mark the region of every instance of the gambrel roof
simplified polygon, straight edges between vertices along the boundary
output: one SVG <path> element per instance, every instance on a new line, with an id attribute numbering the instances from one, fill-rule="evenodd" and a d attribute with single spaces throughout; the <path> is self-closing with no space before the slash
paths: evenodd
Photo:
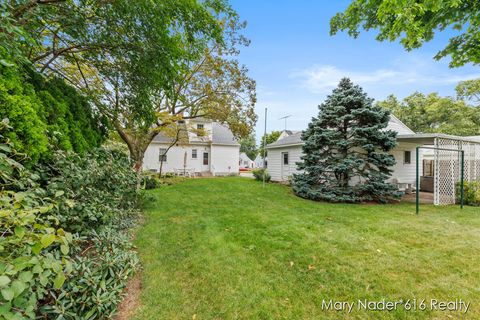
<path id="1" fill-rule="evenodd" d="M 239 144 L 235 138 L 232 132 L 226 125 L 216 122 L 212 122 L 211 139 L 203 141 L 199 141 L 197 140 L 193 141 L 187 133 L 187 127 L 185 123 L 180 124 L 182 130 L 181 133 L 182 137 L 181 138 L 182 141 L 188 141 L 188 143 L 195 143 L 202 144 L 209 143 L 219 145 L 229 145 L 238 146 Z M 174 138 L 166 136 L 160 132 L 160 133 L 155 136 L 152 142 L 170 144 Z"/>

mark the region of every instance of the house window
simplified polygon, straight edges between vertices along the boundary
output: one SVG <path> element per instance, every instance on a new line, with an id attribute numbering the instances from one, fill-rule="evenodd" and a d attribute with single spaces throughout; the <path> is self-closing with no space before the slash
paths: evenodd
<path id="1" fill-rule="evenodd" d="M 204 124 L 197 124 L 197 130 L 203 130 L 204 128 Z"/>
<path id="2" fill-rule="evenodd" d="M 160 148 L 159 151 L 159 161 L 162 162 L 166 162 L 167 160 L 167 149 L 163 148 Z"/>
<path id="3" fill-rule="evenodd" d="M 192 149 L 192 159 L 197 159 L 197 149 Z"/>
<path id="4" fill-rule="evenodd" d="M 286 153 L 282 153 L 283 157 L 283 165 L 288 165 L 289 163 L 289 161 L 288 152 L 284 152 Z"/>
<path id="5" fill-rule="evenodd" d="M 411 164 L 411 151 L 404 151 L 404 164 Z"/>

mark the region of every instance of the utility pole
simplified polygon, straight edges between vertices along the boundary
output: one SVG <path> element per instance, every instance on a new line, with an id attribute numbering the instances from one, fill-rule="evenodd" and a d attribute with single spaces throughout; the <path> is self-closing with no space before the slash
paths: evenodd
<path id="1" fill-rule="evenodd" d="M 264 127 L 263 146 L 263 188 L 265 188 L 265 184 L 266 168 L 266 151 L 265 153 L 266 147 L 266 136 L 267 118 L 267 108 L 265 108 L 265 118 Z"/>

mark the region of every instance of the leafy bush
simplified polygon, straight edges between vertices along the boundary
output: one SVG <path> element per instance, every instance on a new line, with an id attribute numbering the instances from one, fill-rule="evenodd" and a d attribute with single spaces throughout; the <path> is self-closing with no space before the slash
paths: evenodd
<path id="1" fill-rule="evenodd" d="M 28 155 L 28 162 L 35 163 L 41 159 L 49 158 L 54 150 L 58 149 L 65 150 L 72 150 L 78 153 L 82 153 L 93 148 L 100 146 L 106 136 L 106 120 L 95 115 L 88 100 L 77 92 L 74 88 L 68 85 L 62 80 L 55 78 L 48 80 L 33 70 L 29 70 L 24 67 L 0 64 L 0 119 L 8 118 L 13 128 L 6 134 L 15 146 L 17 150 Z M 0 47 L 0 60 L 8 59 L 6 52 Z"/>
<path id="2" fill-rule="evenodd" d="M 86 246 L 76 250 L 72 265 L 72 271 L 68 280 L 60 292 L 51 292 L 52 302 L 41 308 L 41 313 L 46 315 L 50 318 L 79 319 L 101 319 L 112 318 L 122 297 L 129 278 L 138 268 L 139 262 L 128 234 L 120 231 L 113 227 L 109 226 L 101 229 L 98 233 L 94 232 L 91 238 L 85 242 Z"/>
<path id="3" fill-rule="evenodd" d="M 147 190 L 152 189 L 158 188 L 161 185 L 159 181 L 154 175 L 155 174 L 147 173 L 143 173 L 142 176 L 142 184 L 143 188 Z"/>
<path id="4" fill-rule="evenodd" d="M 469 205 L 476 206 L 480 206 L 480 182 L 478 181 L 464 181 L 464 204 Z M 457 183 L 457 193 L 456 191 L 457 198 L 457 202 L 460 203 L 460 183 Z"/>
<path id="5" fill-rule="evenodd" d="M 136 224 L 138 197 L 136 191 L 135 175 L 126 156 L 117 152 L 98 149 L 83 157 L 72 153 L 59 152 L 55 154 L 56 163 L 40 166 L 37 172 L 25 169 L 19 161 L 26 157 L 15 152 L 12 145 L 4 136 L 0 135 L 0 319 L 42 318 L 47 319 L 103 319 L 112 317 L 129 277 L 138 267 L 138 259 L 127 231 Z M 6 132 L 7 122 L 0 122 L 0 134 Z"/>
<path id="6" fill-rule="evenodd" d="M 37 175 L 26 170 L 15 158 L 19 156 L 13 149 L 11 144 L 1 133 L 5 131 L 6 122 L 1 122 L 0 127 L 0 234 L 0 315 L 5 319 L 20 319 L 25 317 L 34 318 L 39 301 L 46 299 L 50 291 L 61 288 L 72 265 L 71 261 L 68 257 L 73 238 L 71 234 L 58 227 L 59 222 L 54 214 L 55 200 L 46 196 L 46 191 L 39 187 Z"/>
<path id="7" fill-rule="evenodd" d="M 61 226 L 66 230 L 83 234 L 89 233 L 91 229 L 95 229 L 107 224 L 117 215 L 134 210 L 137 206 L 138 196 L 135 190 L 136 184 L 136 177 L 127 156 L 116 151 L 99 148 L 89 152 L 84 157 L 71 152 L 57 152 L 54 156 L 54 164 L 42 167 L 42 176 L 45 180 L 47 192 L 51 195 L 56 195 L 59 200 L 59 204 L 56 210 Z"/>
<path id="8" fill-rule="evenodd" d="M 271 177 L 267 170 L 263 168 L 258 168 L 260 169 L 256 169 L 252 170 L 252 174 L 253 174 L 256 180 L 263 181 L 263 180 L 265 174 L 265 181 L 268 182 L 271 180 Z"/>

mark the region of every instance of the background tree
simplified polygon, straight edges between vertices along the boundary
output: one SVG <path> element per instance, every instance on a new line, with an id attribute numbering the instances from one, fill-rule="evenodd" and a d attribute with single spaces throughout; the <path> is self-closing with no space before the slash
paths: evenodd
<path id="1" fill-rule="evenodd" d="M 437 31 L 443 31 L 450 27 L 458 31 L 458 35 L 451 38 L 447 46 L 436 54 L 435 59 L 440 59 L 447 56 L 451 56 L 450 67 L 457 67 L 467 63 L 480 64 L 480 3 L 476 1 L 468 1 L 448 0 L 442 1 L 420 0 L 392 1 L 382 0 L 354 0 L 344 12 L 336 14 L 331 20 L 330 34 L 334 35 L 339 31 L 347 30 L 349 35 L 356 38 L 360 34 L 359 29 L 370 30 L 378 30 L 377 41 L 394 41 L 400 38 L 400 43 L 408 50 L 418 48 L 432 39 Z"/>
<path id="2" fill-rule="evenodd" d="M 119 134 L 129 147 L 131 156 L 134 161 L 137 172 L 141 170 L 144 154 L 148 146 L 154 137 L 176 121 L 198 118 L 206 118 L 227 124 L 236 137 L 243 137 L 250 133 L 256 120 L 254 109 L 256 98 L 254 81 L 248 77 L 246 68 L 240 65 L 233 57 L 238 54 L 237 46 L 249 43 L 238 33 L 244 24 L 240 23 L 237 14 L 229 7 L 225 7 L 221 17 L 217 15 L 216 20 L 222 31 L 220 39 L 209 37 L 196 39 L 196 44 L 203 47 L 202 53 L 197 55 L 194 50 L 177 62 L 180 67 L 167 86 L 155 85 L 146 88 L 144 80 L 136 81 L 138 72 L 131 72 L 134 81 L 119 81 L 112 86 L 113 90 L 107 94 L 112 102 L 104 107 L 104 113 L 109 113 L 115 127 Z M 147 73 L 150 68 L 145 68 Z M 124 74 L 122 70 L 119 76 Z"/>
<path id="3" fill-rule="evenodd" d="M 473 79 L 471 80 L 461 81 L 456 87 L 457 98 L 461 100 L 462 100 L 473 103 L 476 107 L 480 106 L 480 79 Z"/>
<path id="4" fill-rule="evenodd" d="M 257 156 L 258 152 L 256 145 L 256 139 L 254 134 L 251 134 L 246 137 L 240 140 L 240 152 L 245 152 L 250 159 L 254 160 Z"/>
<path id="5" fill-rule="evenodd" d="M 293 191 L 301 197 L 316 200 L 323 200 L 337 202 L 386 201 L 399 195 L 395 186 L 386 182 L 392 172 L 391 168 L 395 163 L 394 157 L 387 152 L 396 146 L 396 132 L 389 130 L 385 130 L 389 121 L 389 111 L 378 106 L 372 105 L 373 100 L 366 95 L 360 87 L 354 85 L 349 79 L 345 78 L 340 81 L 338 86 L 319 107 L 319 115 L 310 122 L 306 131 L 302 134 L 303 146 L 302 162 L 298 163 L 298 168 L 304 173 L 294 175 L 293 184 Z"/>
<path id="6" fill-rule="evenodd" d="M 386 100 L 378 102 L 378 105 L 389 110 L 394 114 L 411 129 L 416 132 L 431 133 L 442 133 L 456 135 L 480 135 L 480 109 L 471 107 L 461 100 L 457 100 L 450 97 L 440 97 L 437 93 L 433 93 L 426 95 L 417 92 L 400 101 L 395 96 L 389 96 Z"/>
<path id="7" fill-rule="evenodd" d="M 253 107 L 255 100 L 255 82 L 247 76 L 247 70 L 233 58 L 238 52 L 237 46 L 249 43 L 239 32 L 244 27 L 236 13 L 225 0 L 192 1 L 188 0 L 141 0 L 137 1 L 121 0 L 112 2 L 54 1 L 21 1 L 13 3 L 6 14 L 12 24 L 26 31 L 29 36 L 22 47 L 24 54 L 41 72 L 61 76 L 95 100 L 95 107 L 107 118 L 128 146 L 136 170 L 140 173 L 145 150 L 156 134 L 180 118 L 187 119 L 199 117 L 206 117 L 228 124 L 237 137 L 247 135 L 256 119 Z"/>
<path id="8" fill-rule="evenodd" d="M 263 159 L 264 157 L 264 140 L 266 141 L 266 145 L 267 145 L 276 141 L 277 141 L 281 134 L 281 131 L 273 131 L 271 132 L 266 134 L 266 135 L 267 136 L 263 135 L 262 136 L 259 148 L 259 154 L 260 154 Z M 266 149 L 265 151 L 268 155 L 268 151 Z M 265 140 L 264 138 L 265 136 Z"/>

